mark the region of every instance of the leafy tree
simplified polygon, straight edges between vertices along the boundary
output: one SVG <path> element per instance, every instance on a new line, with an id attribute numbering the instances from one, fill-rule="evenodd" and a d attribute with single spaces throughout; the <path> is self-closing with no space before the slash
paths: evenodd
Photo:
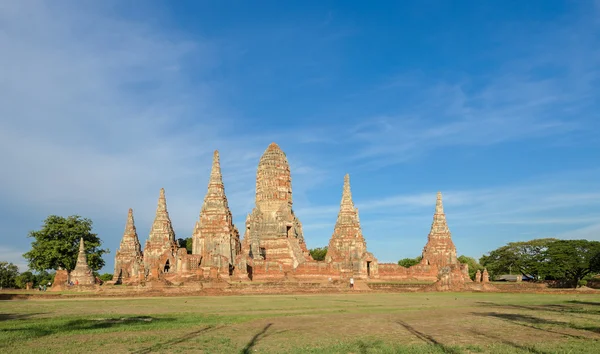
<path id="1" fill-rule="evenodd" d="M 420 263 L 422 259 L 422 256 L 419 256 L 415 258 L 405 258 L 398 261 L 398 265 L 402 266 L 407 268 L 415 265 Z"/>
<path id="2" fill-rule="evenodd" d="M 101 244 L 100 238 L 94 233 L 92 233 L 92 220 L 75 215 L 66 218 L 54 215 L 50 215 L 44 222 L 42 229 L 38 231 L 31 231 L 28 236 L 36 239 L 32 243 L 32 249 L 23 255 L 28 261 L 29 267 L 34 270 L 41 271 L 49 269 L 57 270 L 61 268 L 71 272 L 74 269 L 78 255 L 80 238 L 83 237 L 87 255 L 88 264 L 92 270 L 98 270 L 102 268 L 105 263 L 101 256 L 109 250 L 99 248 Z"/>
<path id="3" fill-rule="evenodd" d="M 463 264 L 467 264 L 469 268 L 469 274 L 470 278 L 474 280 L 477 270 L 483 271 L 484 267 L 481 266 L 474 258 L 462 255 L 458 257 L 458 261 Z"/>
<path id="4" fill-rule="evenodd" d="M 325 257 L 327 253 L 328 248 L 326 245 L 325 247 L 319 248 L 314 248 L 309 250 L 309 252 L 312 258 L 317 261 L 321 261 L 325 260 Z"/>
<path id="5" fill-rule="evenodd" d="M 113 276 L 113 274 L 109 273 L 105 273 L 100 275 L 99 274 L 98 278 L 103 281 L 108 281 L 112 280 Z"/>
<path id="6" fill-rule="evenodd" d="M 48 272 L 45 270 L 37 273 L 35 278 L 34 285 L 35 286 L 42 284 L 54 283 L 54 278 L 56 274 L 55 272 Z"/>
<path id="7" fill-rule="evenodd" d="M 556 278 L 567 280 L 574 288 L 589 274 L 600 271 L 598 267 L 598 259 L 600 256 L 600 242 L 596 241 L 580 240 L 558 240 L 549 244 L 545 252 L 546 260 L 544 263 L 546 273 L 555 276 Z"/>
<path id="8" fill-rule="evenodd" d="M 489 255 L 485 255 L 480 258 L 480 264 L 487 269 L 492 278 L 501 274 L 512 273 L 519 273 L 532 276 L 536 279 L 540 279 L 547 275 L 547 269 L 545 265 L 545 253 L 550 243 L 556 241 L 556 239 L 546 238 L 548 239 L 535 239 L 530 241 L 520 242 L 513 242 L 490 252 Z"/>
<path id="9" fill-rule="evenodd" d="M 19 274 L 18 267 L 12 263 L 4 262 L 0 262 L 0 288 L 12 288 L 16 287 L 16 280 Z"/>
<path id="10" fill-rule="evenodd" d="M 193 240 L 191 236 L 190 238 L 185 238 L 187 239 L 180 238 L 177 240 L 179 247 L 186 248 L 188 254 L 192 254 L 192 252 Z"/>
<path id="11" fill-rule="evenodd" d="M 34 287 L 36 286 L 36 277 L 31 271 L 27 271 L 20 274 L 16 277 L 16 286 L 23 289 L 26 288 L 27 283 L 31 282 Z"/>

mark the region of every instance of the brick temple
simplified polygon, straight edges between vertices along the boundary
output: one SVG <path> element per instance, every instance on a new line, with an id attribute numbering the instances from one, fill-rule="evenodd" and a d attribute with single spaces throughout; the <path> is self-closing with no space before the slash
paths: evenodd
<path id="1" fill-rule="evenodd" d="M 207 191 L 199 216 L 192 233 L 193 245 L 191 254 L 177 244 L 167 207 L 164 188 L 160 190 L 156 215 L 143 251 L 134 225 L 133 210 L 129 210 L 124 234 L 115 258 L 114 282 L 136 284 L 157 280 L 184 282 L 198 281 L 315 280 L 346 280 L 350 278 L 369 280 L 394 281 L 410 280 L 434 282 L 437 289 L 459 288 L 470 282 L 467 266 L 458 262 L 456 248 L 452 240 L 443 207 L 442 196 L 438 191 L 431 229 L 419 264 L 406 268 L 394 263 L 379 263 L 376 257 L 367 250 L 367 243 L 360 224 L 359 212 L 353 202 L 349 174 L 344 177 L 339 211 L 324 261 L 315 261 L 309 254 L 300 221 L 293 211 L 291 171 L 286 155 L 277 144 L 271 143 L 259 160 L 256 177 L 255 206 L 246 218 L 243 240 L 235 225 L 228 204 L 220 166 L 219 153 L 215 150 Z"/>

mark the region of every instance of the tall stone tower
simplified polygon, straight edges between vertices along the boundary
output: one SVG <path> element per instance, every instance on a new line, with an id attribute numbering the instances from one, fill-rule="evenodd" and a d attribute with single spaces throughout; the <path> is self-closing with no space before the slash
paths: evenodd
<path id="1" fill-rule="evenodd" d="M 428 241 L 423 250 L 421 264 L 428 265 L 435 265 L 440 268 L 445 266 L 458 264 L 456 248 L 452 240 L 450 231 L 446 219 L 443 207 L 441 192 L 437 192 L 437 196 L 435 212 L 430 232 L 428 236 Z"/>
<path id="2" fill-rule="evenodd" d="M 302 226 L 292 210 L 292 192 L 290 168 L 286 156 L 276 143 L 271 143 L 260 159 L 257 170 L 255 208 L 247 217 L 245 234 L 243 244 L 244 253 L 254 259 L 279 261 L 287 269 L 292 269 L 305 261 L 309 257 L 302 233 Z"/>
<path id="3" fill-rule="evenodd" d="M 238 229 L 233 225 L 232 216 L 225 193 L 220 164 L 218 151 L 214 152 L 211 174 L 208 185 L 208 190 L 199 216 L 199 220 L 196 224 L 192 237 L 193 241 L 193 249 L 191 253 L 201 255 L 201 266 L 210 266 L 222 268 L 228 268 L 230 273 L 233 269 L 236 256 L 241 253 L 241 247 Z"/>
<path id="4" fill-rule="evenodd" d="M 139 241 L 134 221 L 133 210 L 130 208 L 128 212 L 128 216 L 123 236 L 119 248 L 116 252 L 115 259 L 115 267 L 113 276 L 113 280 L 119 282 L 132 278 L 137 278 L 143 266 L 143 262 L 141 249 L 141 245 Z"/>
<path id="5" fill-rule="evenodd" d="M 164 188 L 161 188 L 155 218 L 148 239 L 145 244 L 143 257 L 146 272 L 152 275 L 157 275 L 155 272 L 173 272 L 175 269 L 175 256 L 178 247 L 175 239 L 175 235 L 167 209 L 165 193 Z"/>
<path id="6" fill-rule="evenodd" d="M 363 236 L 360 224 L 358 210 L 354 205 L 351 192 L 349 175 L 347 173 L 344 178 L 344 183 L 342 197 L 339 211 L 333 234 L 330 240 L 327 253 L 325 259 L 327 263 L 333 263 L 334 267 L 339 269 L 352 275 L 369 275 L 376 270 L 376 260 L 371 253 L 367 252 L 366 242 Z"/>
<path id="7" fill-rule="evenodd" d="M 69 278 L 73 283 L 80 285 L 87 285 L 95 283 L 93 275 L 91 270 L 87 262 L 87 256 L 85 252 L 85 247 L 83 238 L 80 238 L 79 252 L 76 264 L 74 270 L 70 273 Z"/>

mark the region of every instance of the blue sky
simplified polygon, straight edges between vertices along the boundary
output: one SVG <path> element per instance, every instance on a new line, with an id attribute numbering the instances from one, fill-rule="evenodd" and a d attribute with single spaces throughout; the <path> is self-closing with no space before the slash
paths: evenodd
<path id="1" fill-rule="evenodd" d="M 104 271 L 112 271 L 114 254 L 123 232 L 128 208 L 133 208 L 141 243 L 148 237 L 160 188 L 165 187 L 168 207 L 178 238 L 190 237 L 207 189 L 212 151 L 220 150 L 225 187 L 236 225 L 243 231 L 245 218 L 253 206 L 255 174 L 260 155 L 273 140 L 286 152 L 292 171 L 294 210 L 303 224 L 308 247 L 326 246 L 332 233 L 340 201 L 344 173 L 349 173 L 368 248 L 383 263 L 421 254 L 431 224 L 437 190 L 443 191 L 448 222 L 459 253 L 477 257 L 508 242 L 543 237 L 600 239 L 600 2 L 596 1 L 403 1 L 370 3 L 359 1 L 205 1 L 154 2 L 150 1 L 4 1 L 0 8 L 0 258 L 26 267 L 21 255 L 29 249 L 28 231 L 39 228 L 47 215 L 81 215 L 92 219 L 109 253 Z"/>

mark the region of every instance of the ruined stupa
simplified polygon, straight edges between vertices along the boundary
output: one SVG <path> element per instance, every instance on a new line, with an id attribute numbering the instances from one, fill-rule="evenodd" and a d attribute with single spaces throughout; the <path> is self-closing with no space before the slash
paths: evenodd
<path id="1" fill-rule="evenodd" d="M 75 268 L 71 272 L 69 275 L 69 280 L 77 285 L 89 285 L 95 283 L 93 274 L 87 262 L 87 256 L 85 252 L 85 247 L 83 238 L 80 238 L 79 252 Z"/>
<path id="2" fill-rule="evenodd" d="M 133 211 L 130 207 L 128 212 L 128 216 L 123 236 L 119 248 L 116 252 L 115 259 L 115 267 L 113 275 L 113 280 L 119 283 L 134 278 L 138 278 L 143 271 L 143 261 L 141 247 L 134 222 Z"/>
<path id="3" fill-rule="evenodd" d="M 220 273 L 226 272 L 227 274 L 231 274 L 233 270 L 236 256 L 241 253 L 241 246 L 238 229 L 233 224 L 232 216 L 225 193 L 222 177 L 218 151 L 214 151 L 212 167 L 206 196 L 200 212 L 199 219 L 196 223 L 192 237 L 193 241 L 192 254 L 201 256 L 201 267 L 217 267 Z"/>
<path id="4" fill-rule="evenodd" d="M 437 197 L 435 211 L 431 228 L 428 237 L 428 241 L 423 250 L 421 264 L 426 265 L 434 265 L 440 268 L 446 266 L 459 264 L 457 257 L 456 248 L 452 240 L 450 231 L 446 219 L 443 207 L 441 192 L 437 192 Z"/>
<path id="5" fill-rule="evenodd" d="M 155 218 L 149 236 L 144 248 L 143 259 L 145 268 L 146 276 L 153 277 L 157 277 L 162 273 L 168 273 L 176 270 L 175 264 L 178 247 L 176 242 L 175 235 L 167 209 L 165 193 L 164 188 L 161 188 Z"/>
<path id="6" fill-rule="evenodd" d="M 371 253 L 367 252 L 366 242 L 363 236 L 359 218 L 358 210 L 354 205 L 351 192 L 349 175 L 347 173 L 344 178 L 343 192 L 337 219 L 332 236 L 329 243 L 325 261 L 332 264 L 334 268 L 353 276 L 370 276 L 372 271 L 376 266 L 376 260 Z"/>
<path id="7" fill-rule="evenodd" d="M 310 258 L 303 236 L 301 223 L 295 215 L 292 209 L 292 189 L 290 168 L 286 156 L 276 143 L 271 143 L 260 159 L 257 170 L 255 206 L 252 212 L 247 216 L 245 233 L 242 245 L 242 254 L 254 260 L 272 261 L 278 264 L 282 271 L 292 270 Z"/>

